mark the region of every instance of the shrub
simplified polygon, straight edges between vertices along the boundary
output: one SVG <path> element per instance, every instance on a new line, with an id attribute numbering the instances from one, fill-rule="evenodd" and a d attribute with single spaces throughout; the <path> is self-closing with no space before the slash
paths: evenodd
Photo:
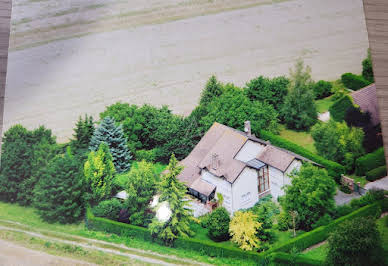
<path id="1" fill-rule="evenodd" d="M 207 227 L 209 231 L 208 232 L 210 238 L 215 241 L 224 241 L 229 239 L 229 227 L 230 219 L 228 211 L 223 207 L 219 207 L 210 214 Z"/>
<path id="2" fill-rule="evenodd" d="M 281 231 L 287 231 L 290 227 L 291 229 L 291 217 L 285 212 L 281 212 L 277 217 L 277 228 Z"/>
<path id="3" fill-rule="evenodd" d="M 155 162 L 159 151 L 158 150 L 157 148 L 153 148 L 155 149 L 147 150 L 137 150 L 135 153 L 135 157 L 137 161 L 141 161 L 144 160 L 148 162 Z"/>
<path id="4" fill-rule="evenodd" d="M 315 229 L 315 228 L 329 224 L 333 219 L 331 218 L 329 214 L 326 213 L 325 215 L 320 218 L 317 222 L 312 225 L 312 228 Z"/>
<path id="5" fill-rule="evenodd" d="M 341 185 L 340 188 L 341 191 L 347 194 L 351 194 L 352 192 L 348 185 Z"/>
<path id="6" fill-rule="evenodd" d="M 367 86 L 371 83 L 370 82 L 362 77 L 363 76 L 353 74 L 351 73 L 346 73 L 341 76 L 341 80 L 343 84 L 344 84 L 346 88 L 354 90 L 358 90 Z"/>
<path id="7" fill-rule="evenodd" d="M 331 83 L 326 81 L 321 80 L 319 81 L 313 85 L 313 89 L 315 94 L 315 98 L 318 99 L 326 98 L 332 94 L 332 85 Z"/>
<path id="8" fill-rule="evenodd" d="M 371 153 L 365 155 L 357 159 L 355 163 L 355 174 L 359 176 L 363 176 L 364 175 L 369 171 L 378 167 L 381 166 L 385 165 L 385 162 L 384 147 L 382 147 Z"/>
<path id="9" fill-rule="evenodd" d="M 92 208 L 92 212 L 95 216 L 100 217 L 104 217 L 113 220 L 117 220 L 119 216 L 119 214 L 123 206 L 123 204 L 118 199 L 114 198 L 113 199 L 107 200 L 101 202 L 96 206 Z"/>
<path id="10" fill-rule="evenodd" d="M 330 235 L 328 239 L 329 249 L 328 247 L 327 261 L 328 265 L 383 265 L 383 252 L 381 238 L 374 219 L 362 217 L 358 217 L 352 220 L 348 220 L 338 226 Z"/>
<path id="11" fill-rule="evenodd" d="M 368 49 L 367 54 L 367 58 L 365 58 L 362 62 L 362 75 L 364 78 L 365 79 L 371 82 L 374 82 L 374 76 L 372 64 L 370 49 Z"/>
<path id="12" fill-rule="evenodd" d="M 201 216 L 198 218 L 201 226 L 204 228 L 207 228 L 209 223 L 210 213 L 206 213 L 206 214 Z"/>
<path id="13" fill-rule="evenodd" d="M 374 181 L 382 177 L 387 176 L 387 169 L 385 165 L 383 166 L 381 166 L 367 172 L 366 175 L 366 179 L 369 181 Z"/>
<path id="14" fill-rule="evenodd" d="M 354 106 L 352 98 L 348 95 L 345 95 L 334 103 L 329 109 L 330 114 L 332 118 L 336 121 L 342 121 L 345 119 L 346 113 L 348 109 L 349 108 Z"/>
<path id="15" fill-rule="evenodd" d="M 229 226 L 229 231 L 232 238 L 231 241 L 237 244 L 241 249 L 250 251 L 259 247 L 261 242 L 257 236 L 257 232 L 261 225 L 257 220 L 258 216 L 249 211 L 246 212 L 238 211 L 234 215 Z"/>
<path id="16" fill-rule="evenodd" d="M 337 182 L 340 180 L 341 174 L 345 172 L 345 168 L 341 165 L 335 162 L 326 159 L 320 156 L 309 151 L 298 145 L 271 133 L 262 129 L 260 132 L 260 137 L 265 140 L 269 140 L 272 144 L 277 146 L 288 150 L 305 157 L 310 160 L 323 166 L 326 168 L 330 176 L 334 177 Z"/>

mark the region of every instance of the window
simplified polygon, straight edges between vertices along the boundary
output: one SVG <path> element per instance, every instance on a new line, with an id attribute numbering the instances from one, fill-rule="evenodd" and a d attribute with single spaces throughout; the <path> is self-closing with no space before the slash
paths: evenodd
<path id="1" fill-rule="evenodd" d="M 259 193 L 261 193 L 267 191 L 269 188 L 269 172 L 268 165 L 267 165 L 263 167 L 259 170 L 258 181 L 258 189 Z"/>

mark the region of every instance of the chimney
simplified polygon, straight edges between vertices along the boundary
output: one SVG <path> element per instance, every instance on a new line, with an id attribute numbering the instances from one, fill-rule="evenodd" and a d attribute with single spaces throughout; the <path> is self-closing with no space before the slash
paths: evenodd
<path id="1" fill-rule="evenodd" d="M 252 135 L 251 130 L 251 125 L 250 121 L 245 121 L 244 126 L 244 130 L 246 134 L 247 132 L 247 136 L 250 137 Z"/>
<path id="2" fill-rule="evenodd" d="M 216 153 L 212 154 L 212 158 L 211 165 L 212 169 L 217 170 L 219 166 L 219 161 L 218 154 L 214 154 Z"/>

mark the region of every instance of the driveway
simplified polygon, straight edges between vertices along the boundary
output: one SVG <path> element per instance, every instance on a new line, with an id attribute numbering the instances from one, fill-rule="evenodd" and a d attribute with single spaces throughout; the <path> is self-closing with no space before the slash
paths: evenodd
<path id="1" fill-rule="evenodd" d="M 381 179 L 377 180 L 373 182 L 369 182 L 369 183 L 365 185 L 365 188 L 369 190 L 369 189 L 376 188 L 386 190 L 388 190 L 388 176 Z"/>
<path id="2" fill-rule="evenodd" d="M 337 206 L 342 205 L 349 203 L 352 199 L 361 197 L 362 196 L 358 193 L 355 193 L 347 194 L 339 190 L 337 190 L 337 193 L 334 198 Z"/>

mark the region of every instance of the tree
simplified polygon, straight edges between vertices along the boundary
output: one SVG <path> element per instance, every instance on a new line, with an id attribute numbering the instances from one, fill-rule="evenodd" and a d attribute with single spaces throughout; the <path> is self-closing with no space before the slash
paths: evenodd
<path id="1" fill-rule="evenodd" d="M 260 200 L 255 206 L 250 209 L 258 218 L 257 222 L 261 223 L 261 227 L 258 230 L 257 234 L 260 240 L 263 241 L 270 241 L 273 237 L 272 231 L 271 230 L 273 226 L 273 222 L 275 217 L 275 215 L 279 213 L 279 209 L 277 205 L 271 200 L 268 201 Z"/>
<path id="2" fill-rule="evenodd" d="M 177 179 L 177 177 L 182 170 L 182 166 L 178 165 L 178 162 L 172 153 L 169 164 L 167 167 L 167 173 L 163 176 L 159 185 L 160 196 L 159 201 L 166 201 L 171 209 L 171 216 L 166 222 L 162 222 L 154 218 L 152 222 L 149 226 L 149 228 L 153 237 L 157 237 L 162 240 L 166 245 L 172 245 L 173 241 L 179 236 L 183 236 L 186 237 L 192 234 L 192 232 L 189 225 L 192 218 L 190 210 L 185 207 L 187 203 L 184 199 L 187 190 L 184 184 Z"/>
<path id="3" fill-rule="evenodd" d="M 371 117 L 369 112 L 362 112 L 359 107 L 351 106 L 346 111 L 345 116 L 345 120 L 348 126 L 351 127 L 355 127 L 368 128 L 370 125 L 370 121 Z"/>
<path id="4" fill-rule="evenodd" d="M 296 219 L 297 229 L 310 230 L 313 224 L 318 221 L 320 217 L 334 209 L 335 205 L 334 200 L 334 196 L 336 192 L 336 185 L 333 179 L 329 177 L 326 170 L 307 163 L 301 166 L 300 170 L 292 172 L 290 176 L 291 180 L 291 185 L 286 185 L 284 189 L 285 195 L 280 199 L 280 203 L 284 211 L 288 213 L 291 211 L 296 211 L 297 213 Z"/>
<path id="5" fill-rule="evenodd" d="M 328 265 L 384 265 L 384 254 L 380 235 L 375 222 L 372 218 L 359 217 L 344 222 L 338 225 L 328 238 L 328 245 L 329 243 L 327 258 L 326 258 Z"/>
<path id="6" fill-rule="evenodd" d="M 245 96 L 243 91 L 231 84 L 227 84 L 225 87 L 225 92 L 219 97 L 213 100 L 211 104 L 207 105 L 207 113 L 200 121 L 201 130 L 204 132 L 208 130 L 214 122 L 216 122 L 238 129 L 242 130 L 246 120 L 250 120 L 251 122 L 253 133 L 258 133 L 261 128 L 272 132 L 277 132 L 278 128 L 278 124 L 277 113 L 271 105 L 265 102 L 251 101 Z"/>
<path id="7" fill-rule="evenodd" d="M 367 54 L 367 58 L 365 58 L 362 62 L 362 75 L 364 78 L 364 79 L 368 80 L 368 81 L 373 83 L 374 82 L 374 78 L 372 62 L 370 50 L 368 47 Z"/>
<path id="8" fill-rule="evenodd" d="M 115 172 L 112 155 L 110 153 L 108 145 L 102 141 L 97 152 L 91 151 L 88 156 L 88 158 L 84 165 L 84 169 L 85 183 L 87 187 L 88 196 L 88 200 L 93 204 L 97 203 L 102 200 L 110 198 L 111 193 L 113 184 L 113 180 Z"/>
<path id="9" fill-rule="evenodd" d="M 78 120 L 74 129 L 74 133 L 73 135 L 74 139 L 71 142 L 72 149 L 74 153 L 81 152 L 85 152 L 88 148 L 92 137 L 94 132 L 94 126 L 93 117 L 91 116 L 87 116 L 86 113 L 84 119 L 80 116 Z"/>
<path id="10" fill-rule="evenodd" d="M 28 130 L 21 125 L 14 125 L 4 133 L 2 149 L 0 180 L 0 199 L 6 201 L 13 202 L 17 202 L 23 205 L 30 205 L 32 198 L 32 190 L 39 179 L 41 170 L 45 167 L 48 161 L 54 156 L 57 151 L 57 147 L 55 142 L 55 138 L 52 136 L 51 131 L 42 126 L 32 131 Z"/>
<path id="11" fill-rule="evenodd" d="M 41 217 L 48 222 L 72 223 L 78 221 L 82 216 L 84 208 L 83 193 L 83 183 L 82 172 L 79 164 L 69 150 L 63 155 L 58 155 L 48 163 L 46 168 L 34 190 L 34 205 Z"/>
<path id="12" fill-rule="evenodd" d="M 222 95 L 223 91 L 223 85 L 219 82 L 217 80 L 215 76 L 213 74 L 208 81 L 204 89 L 201 93 L 199 105 L 205 105 L 210 103 L 212 100 L 221 95 Z"/>
<path id="13" fill-rule="evenodd" d="M 257 235 L 257 231 L 260 229 L 261 225 L 257 220 L 258 216 L 249 211 L 245 212 L 237 211 L 234 215 L 230 223 L 229 228 L 229 232 L 232 237 L 231 241 L 237 244 L 241 249 L 246 250 L 252 250 L 259 247 L 260 241 Z"/>
<path id="14" fill-rule="evenodd" d="M 315 94 L 315 98 L 318 99 L 326 98 L 332 94 L 332 84 L 329 82 L 322 80 L 319 81 L 313 85 L 313 89 Z"/>
<path id="15" fill-rule="evenodd" d="M 123 134 L 122 126 L 116 126 L 113 118 L 109 117 L 105 117 L 101 123 L 95 131 L 91 139 L 89 149 L 92 151 L 96 151 L 99 147 L 101 142 L 105 142 L 109 147 L 110 152 L 113 158 L 113 162 L 116 170 L 119 174 L 130 169 L 130 159 L 132 158 L 129 150 L 127 146 L 127 141 Z"/>
<path id="16" fill-rule="evenodd" d="M 152 164 L 144 161 L 138 163 L 138 168 L 132 168 L 128 174 L 128 181 L 126 190 L 128 195 L 126 202 L 126 206 L 128 210 L 129 215 L 129 223 L 136 225 L 144 226 L 148 224 L 151 218 L 148 211 L 150 202 L 155 194 L 157 188 L 156 186 L 159 179 L 158 175 L 155 172 Z"/>
<path id="17" fill-rule="evenodd" d="M 321 123 L 314 126 L 311 131 L 311 134 L 314 140 L 314 144 L 319 154 L 326 158 L 337 162 L 345 166 L 345 168 L 349 171 L 353 170 L 355 161 L 355 159 L 364 154 L 363 143 L 364 134 L 362 129 L 354 127 L 348 127 L 345 122 L 340 122 L 330 121 L 327 123 Z"/>
<path id="18" fill-rule="evenodd" d="M 246 84 L 244 90 L 248 98 L 254 101 L 266 102 L 272 105 L 276 110 L 280 110 L 284 102 L 284 98 L 288 92 L 287 88 L 289 84 L 289 80 L 285 77 L 282 76 L 271 79 L 263 77 L 262 75 L 257 78 L 252 80 Z"/>
<path id="19" fill-rule="evenodd" d="M 314 100 L 315 96 L 312 87 L 313 82 L 310 74 L 311 70 L 308 66 L 304 69 L 303 60 L 298 60 L 295 66 L 295 71 L 290 70 L 290 79 L 289 92 L 285 99 L 284 104 L 280 112 L 283 119 L 288 128 L 299 130 L 306 130 L 316 123 L 317 119 L 317 111 Z"/>
<path id="20" fill-rule="evenodd" d="M 230 217 L 228 212 L 224 207 L 220 207 L 211 212 L 211 213 L 208 220 L 207 227 L 209 236 L 212 240 L 217 241 L 224 241 L 229 239 L 229 229 Z"/>

